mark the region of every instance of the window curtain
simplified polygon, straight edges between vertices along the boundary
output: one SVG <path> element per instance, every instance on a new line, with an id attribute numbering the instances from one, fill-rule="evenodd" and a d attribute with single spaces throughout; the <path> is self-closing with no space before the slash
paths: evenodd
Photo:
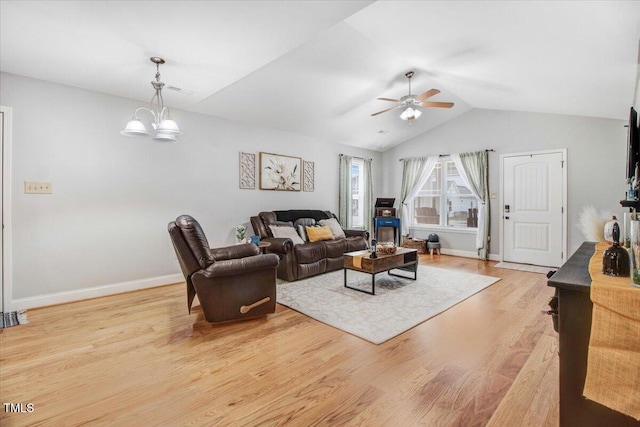
<path id="1" fill-rule="evenodd" d="M 451 158 L 459 172 L 463 181 L 472 192 L 478 201 L 478 227 L 476 239 L 476 247 L 480 258 L 485 260 L 488 258 L 489 248 L 490 212 L 489 206 L 488 169 L 488 153 L 484 151 L 456 154 L 452 154 Z"/>
<path id="2" fill-rule="evenodd" d="M 372 185 L 372 159 L 364 159 L 363 174 L 364 182 L 363 207 L 363 228 L 370 231 L 372 234 L 373 230 L 373 211 L 374 207 Z"/>
<path id="3" fill-rule="evenodd" d="M 352 226 L 351 221 L 351 203 L 352 197 L 351 180 L 352 156 L 340 155 L 339 160 L 339 198 L 338 219 L 343 228 L 348 229 Z"/>
<path id="4" fill-rule="evenodd" d="M 438 156 L 431 156 L 429 157 L 423 157 L 407 159 L 403 159 L 403 173 L 401 191 L 402 208 L 400 212 L 402 231 L 402 237 L 409 234 L 409 223 L 410 214 L 409 210 L 411 203 L 426 182 L 428 178 L 431 174 L 439 158 Z"/>

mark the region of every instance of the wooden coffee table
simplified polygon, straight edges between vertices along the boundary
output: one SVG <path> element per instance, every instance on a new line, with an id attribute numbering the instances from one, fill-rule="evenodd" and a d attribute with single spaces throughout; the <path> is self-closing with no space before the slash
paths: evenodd
<path id="1" fill-rule="evenodd" d="M 367 250 L 344 253 L 344 287 L 366 293 L 371 295 L 375 295 L 375 274 L 382 272 L 386 272 L 390 275 L 415 280 L 417 279 L 417 269 L 418 261 L 417 250 L 404 248 L 399 247 L 395 253 L 391 254 L 378 254 L 378 258 L 370 258 L 371 253 Z M 355 288 L 347 285 L 347 270 L 352 270 L 371 274 L 372 278 L 371 291 Z M 392 273 L 390 272 L 395 269 L 398 269 L 413 272 L 413 277 L 409 277 Z"/>

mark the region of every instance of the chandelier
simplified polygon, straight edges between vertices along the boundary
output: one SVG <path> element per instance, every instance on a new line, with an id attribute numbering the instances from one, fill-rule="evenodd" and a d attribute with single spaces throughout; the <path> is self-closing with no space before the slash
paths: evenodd
<path id="1" fill-rule="evenodd" d="M 183 134 L 175 121 L 171 119 L 169 108 L 164 106 L 162 91 L 164 83 L 160 81 L 159 65 L 166 63 L 162 58 L 156 57 L 151 57 L 150 61 L 156 64 L 157 70 L 155 77 L 155 81 L 150 82 L 156 92 L 150 100 L 150 108 L 144 107 L 137 108 L 132 118 L 120 133 L 126 136 L 147 136 L 151 135 L 154 140 L 165 142 L 179 142 L 178 136 Z M 138 116 L 138 111 L 147 111 L 152 115 L 154 120 L 152 121 L 153 133 L 149 132 Z"/>

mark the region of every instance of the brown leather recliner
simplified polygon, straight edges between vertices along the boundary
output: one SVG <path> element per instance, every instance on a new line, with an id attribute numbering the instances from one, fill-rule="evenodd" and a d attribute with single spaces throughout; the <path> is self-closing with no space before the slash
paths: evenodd
<path id="1" fill-rule="evenodd" d="M 276 273 L 279 261 L 278 256 L 274 254 L 261 255 L 256 245 L 250 243 L 220 248 L 210 248 L 205 235 L 199 223 L 190 215 L 181 215 L 173 222 L 169 223 L 168 230 L 183 273 L 186 280 L 188 309 L 190 314 L 194 298 L 198 296 L 206 321 L 215 323 L 257 317 L 275 312 L 276 296 Z"/>

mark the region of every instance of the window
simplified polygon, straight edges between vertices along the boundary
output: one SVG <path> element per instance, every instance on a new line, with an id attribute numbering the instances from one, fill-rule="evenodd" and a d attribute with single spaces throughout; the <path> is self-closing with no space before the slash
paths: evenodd
<path id="1" fill-rule="evenodd" d="M 445 226 L 461 228 L 477 228 L 477 211 L 478 203 L 471 191 L 464 183 L 453 161 L 449 160 L 442 160 L 437 163 L 427 181 L 411 204 L 413 204 L 411 225 L 422 225 Z"/>
<path id="2" fill-rule="evenodd" d="M 362 196 L 364 193 L 364 162 L 360 159 L 353 158 L 351 172 L 351 223 L 352 227 L 359 228 L 363 227 L 364 223 L 364 207 L 362 201 Z"/>
<path id="3" fill-rule="evenodd" d="M 341 154 L 339 157 L 339 185 L 338 198 L 339 210 L 338 217 L 342 226 L 347 229 L 351 228 L 368 229 L 372 224 L 372 186 L 371 159 L 363 159 Z"/>

